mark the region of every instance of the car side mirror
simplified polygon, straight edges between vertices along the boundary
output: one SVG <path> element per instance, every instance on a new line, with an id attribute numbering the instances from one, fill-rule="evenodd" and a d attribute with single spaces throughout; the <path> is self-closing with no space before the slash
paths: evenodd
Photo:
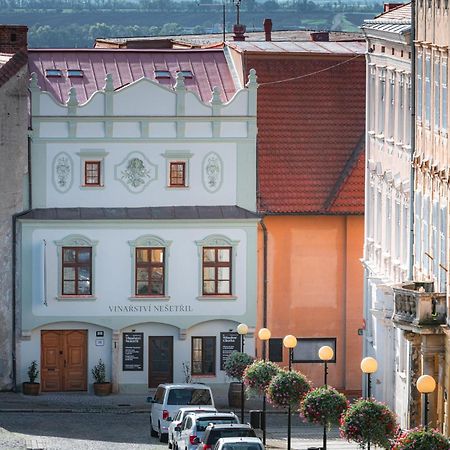
<path id="1" fill-rule="evenodd" d="M 177 425 L 179 426 L 177 426 L 173 429 L 178 432 L 182 431 L 181 430 L 181 426 Z"/>

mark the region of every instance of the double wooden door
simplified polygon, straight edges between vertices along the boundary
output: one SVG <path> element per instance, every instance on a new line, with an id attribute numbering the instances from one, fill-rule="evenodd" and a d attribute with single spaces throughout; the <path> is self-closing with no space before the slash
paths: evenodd
<path id="1" fill-rule="evenodd" d="M 163 383 L 173 383 L 173 336 L 149 336 L 149 345 L 148 384 L 150 388 L 154 388 Z"/>
<path id="2" fill-rule="evenodd" d="M 56 392 L 61 391 L 87 391 L 87 330 L 43 330 L 41 333 L 41 383 L 42 391 L 48 392 L 52 391 Z"/>

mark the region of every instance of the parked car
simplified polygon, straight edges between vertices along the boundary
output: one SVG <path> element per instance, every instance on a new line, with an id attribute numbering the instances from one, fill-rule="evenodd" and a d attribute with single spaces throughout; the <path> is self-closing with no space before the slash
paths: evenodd
<path id="1" fill-rule="evenodd" d="M 150 419 L 150 432 L 153 437 L 158 436 L 161 442 L 167 442 L 168 436 L 168 428 L 173 418 L 181 407 L 193 407 L 200 408 L 204 406 L 215 407 L 212 392 L 209 386 L 201 384 L 160 384 L 157 388 L 154 398 L 151 400 L 152 404 Z"/>
<path id="2" fill-rule="evenodd" d="M 231 437 L 256 437 L 256 434 L 254 430 L 250 425 L 246 424 L 224 424 L 216 425 L 212 424 L 214 425 L 209 425 L 206 429 L 202 439 L 198 446 L 198 450 L 209 450 L 213 449 L 215 445 L 220 438 Z"/>
<path id="3" fill-rule="evenodd" d="M 181 424 L 175 430 L 179 432 L 179 436 L 176 442 L 176 445 L 179 450 L 196 450 L 204 434 L 207 427 L 212 424 L 218 425 L 219 424 L 239 424 L 239 419 L 233 412 L 223 413 L 215 412 L 217 413 L 191 413 L 186 416 Z"/>
<path id="4" fill-rule="evenodd" d="M 259 438 L 249 437 L 238 437 L 240 438 L 232 437 L 225 438 L 220 438 L 215 445 L 214 450 L 264 450 L 264 446 L 262 442 Z"/>
<path id="5" fill-rule="evenodd" d="M 176 415 L 173 420 L 170 424 L 168 428 L 168 449 L 176 448 L 176 442 L 179 435 L 179 431 L 175 431 L 175 427 L 181 424 L 185 416 L 189 413 L 215 412 L 217 412 L 217 408 L 208 407 L 204 407 L 200 409 L 193 407 L 185 407 L 179 409 Z"/>

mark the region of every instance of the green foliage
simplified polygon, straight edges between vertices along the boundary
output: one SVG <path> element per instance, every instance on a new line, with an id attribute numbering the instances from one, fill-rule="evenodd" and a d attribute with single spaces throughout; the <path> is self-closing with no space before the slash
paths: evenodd
<path id="1" fill-rule="evenodd" d="M 39 371 L 37 367 L 37 361 L 33 360 L 35 361 L 32 361 L 29 367 L 27 372 L 30 384 L 31 383 L 35 383 L 37 378 L 39 374 Z"/>
<path id="2" fill-rule="evenodd" d="M 391 441 L 395 436 L 398 428 L 394 414 L 387 406 L 372 399 L 360 399 L 352 404 L 341 418 L 340 435 L 349 441 L 354 441 L 358 443 L 363 447 L 369 442 L 374 445 L 387 449 L 391 448 Z"/>
<path id="3" fill-rule="evenodd" d="M 339 425 L 341 415 L 346 411 L 348 404 L 346 397 L 331 387 L 319 387 L 306 394 L 301 406 L 301 413 L 308 422 L 326 425 L 329 427 L 333 425 L 335 426 Z"/>
<path id="4" fill-rule="evenodd" d="M 268 361 L 256 360 L 246 368 L 243 375 L 244 379 L 244 384 L 246 385 L 248 394 L 264 394 L 273 377 L 279 373 L 281 369 L 275 363 Z"/>
<path id="5" fill-rule="evenodd" d="M 104 362 L 100 358 L 99 361 L 92 369 L 91 372 L 94 378 L 96 384 L 97 383 L 105 383 L 106 381 L 106 370 Z"/>
<path id="6" fill-rule="evenodd" d="M 392 450 L 449 450 L 450 448 L 450 441 L 440 433 L 435 430 L 426 430 L 422 428 L 417 428 L 403 432 L 396 440 L 392 448 Z"/>
<path id="7" fill-rule="evenodd" d="M 245 369 L 252 363 L 254 359 L 252 357 L 245 353 L 235 351 L 234 350 L 226 361 L 224 368 L 226 373 L 229 377 L 241 380 L 243 376 Z"/>
<path id="8" fill-rule="evenodd" d="M 311 388 L 310 384 L 304 375 L 296 371 L 281 370 L 271 381 L 267 389 L 267 399 L 274 407 L 285 408 L 289 406 L 295 410 L 299 408 L 302 400 Z"/>

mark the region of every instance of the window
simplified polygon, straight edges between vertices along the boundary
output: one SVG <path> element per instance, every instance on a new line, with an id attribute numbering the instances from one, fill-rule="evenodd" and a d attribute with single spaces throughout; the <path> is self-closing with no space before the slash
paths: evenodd
<path id="1" fill-rule="evenodd" d="M 67 71 L 68 77 L 83 77 L 83 70 L 77 69 L 68 69 Z"/>
<path id="2" fill-rule="evenodd" d="M 280 338 L 271 338 L 268 343 L 268 347 L 269 361 L 276 362 L 282 362 L 283 360 L 283 348 L 282 339 Z"/>
<path id="3" fill-rule="evenodd" d="M 84 184 L 87 186 L 101 186 L 101 161 L 85 161 L 84 166 L 85 170 L 84 171 Z"/>
<path id="4" fill-rule="evenodd" d="M 193 78 L 193 74 L 191 70 L 183 70 L 178 72 L 179 73 L 181 73 L 184 78 Z"/>
<path id="5" fill-rule="evenodd" d="M 425 64 L 425 118 L 426 126 L 430 127 L 430 122 L 431 100 L 431 56 L 427 54 Z"/>
<path id="6" fill-rule="evenodd" d="M 446 60 L 444 60 L 442 66 L 442 129 L 447 132 L 447 64 Z"/>
<path id="7" fill-rule="evenodd" d="M 420 49 L 419 48 L 417 55 L 417 109 L 416 113 L 418 121 L 421 121 L 422 115 L 422 110 L 423 106 L 422 105 L 423 85 L 422 81 L 423 77 L 423 73 L 422 54 Z"/>
<path id="8" fill-rule="evenodd" d="M 203 264 L 203 295 L 230 295 L 232 291 L 231 262 L 231 247 L 204 247 L 202 260 Z"/>
<path id="9" fill-rule="evenodd" d="M 136 248 L 135 279 L 135 295 L 140 296 L 145 296 L 164 295 L 165 282 L 164 284 L 165 272 L 164 261 L 165 249 L 149 247 L 145 248 Z"/>
<path id="10" fill-rule="evenodd" d="M 186 175 L 186 162 L 170 162 L 170 174 L 169 179 L 170 177 L 169 183 L 170 187 L 186 187 L 186 178 L 185 173 Z"/>
<path id="11" fill-rule="evenodd" d="M 46 69 L 46 76 L 49 77 L 61 77 L 62 75 L 62 71 L 59 69 Z"/>
<path id="12" fill-rule="evenodd" d="M 170 72 L 166 70 L 155 70 L 154 73 L 155 78 L 159 79 L 162 78 L 171 78 Z"/>
<path id="13" fill-rule="evenodd" d="M 434 128 L 437 132 L 440 128 L 440 64 L 439 59 L 436 58 L 434 68 Z"/>
<path id="14" fill-rule="evenodd" d="M 216 371 L 216 337 L 192 337 L 192 375 L 215 375 Z"/>
<path id="15" fill-rule="evenodd" d="M 91 283 L 92 277 L 92 247 L 62 247 L 62 295 L 92 295 L 92 287 Z"/>

